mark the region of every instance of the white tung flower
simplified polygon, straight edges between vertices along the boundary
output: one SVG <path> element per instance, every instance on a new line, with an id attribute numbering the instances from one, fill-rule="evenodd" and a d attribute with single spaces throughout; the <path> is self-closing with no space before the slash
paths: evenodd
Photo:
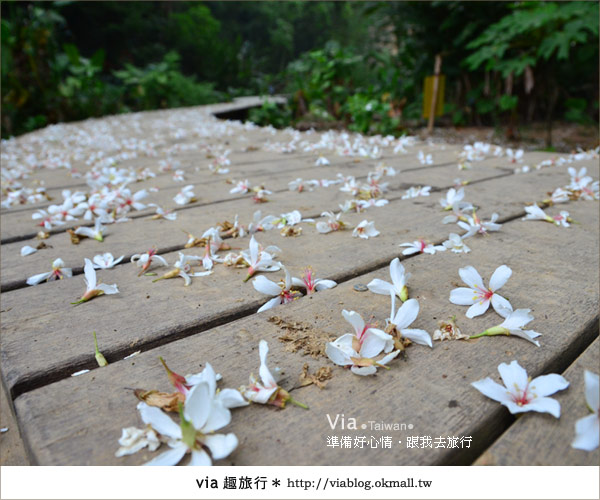
<path id="1" fill-rule="evenodd" d="M 384 295 L 389 295 L 393 293 L 400 298 L 404 303 L 408 298 L 408 289 L 405 282 L 411 277 L 410 273 L 406 273 L 404 266 L 400 262 L 399 258 L 395 258 L 390 263 L 390 270 L 389 270 L 392 283 L 387 282 L 380 279 L 374 279 L 366 285 L 371 292 Z"/>
<path id="2" fill-rule="evenodd" d="M 306 267 L 301 277 L 301 279 L 292 277 L 292 285 L 298 287 L 306 289 L 306 294 L 309 295 L 315 292 L 320 291 L 325 289 L 329 289 L 338 286 L 336 282 L 332 280 L 322 279 L 318 279 L 314 277 L 313 271 L 311 267 Z"/>
<path id="3" fill-rule="evenodd" d="M 524 207 L 527 214 L 522 220 L 540 220 L 554 224 L 558 226 L 568 227 L 570 226 L 569 222 L 571 222 L 569 212 L 565 211 L 561 211 L 560 214 L 553 217 L 549 216 L 536 204 Z"/>
<path id="4" fill-rule="evenodd" d="M 502 363 L 497 367 L 505 387 L 495 382 L 489 377 L 470 384 L 483 394 L 507 407 L 512 414 L 533 411 L 552 414 L 555 418 L 560 418 L 560 404 L 554 399 L 547 397 L 558 391 L 566 389 L 570 383 L 560 375 L 556 374 L 543 375 L 532 380 L 515 359 L 510 364 Z"/>
<path id="5" fill-rule="evenodd" d="M 104 234 L 105 228 L 101 223 L 101 219 L 96 217 L 95 223 L 93 229 L 88 227 L 79 227 L 75 229 L 74 234 L 80 235 L 102 242 L 104 238 Z"/>
<path id="6" fill-rule="evenodd" d="M 192 185 L 187 185 L 173 198 L 174 202 L 179 205 L 185 205 L 190 203 L 194 200 L 195 196 L 193 192 L 194 186 Z"/>
<path id="7" fill-rule="evenodd" d="M 512 271 L 508 266 L 502 265 L 495 270 L 489 282 L 489 288 L 484 286 L 481 276 L 473 266 L 468 266 L 459 269 L 459 274 L 463 282 L 469 286 L 469 288 L 457 288 L 451 291 L 450 300 L 453 304 L 470 306 L 466 314 L 469 319 L 480 315 L 486 312 L 491 302 L 495 311 L 503 317 L 507 318 L 513 309 L 509 301 L 496 293 L 507 281 L 511 277 Z"/>
<path id="8" fill-rule="evenodd" d="M 112 254 L 107 252 L 107 253 L 96 255 L 93 257 L 94 269 L 109 269 L 113 267 L 119 263 L 124 257 L 124 255 L 120 256 L 119 258 L 115 260 Z"/>
<path id="9" fill-rule="evenodd" d="M 244 281 L 248 280 L 258 271 L 272 272 L 281 269 L 281 264 L 274 260 L 275 252 L 280 252 L 280 249 L 274 246 L 270 246 L 263 250 L 252 235 L 249 245 L 249 251 L 244 250 L 241 253 L 248 266 L 248 274 Z"/>
<path id="10" fill-rule="evenodd" d="M 280 304 L 285 304 L 293 301 L 301 296 L 301 293 L 290 289 L 293 285 L 292 278 L 288 270 L 282 264 L 281 268 L 285 271 L 285 281 L 281 282 L 277 284 L 262 275 L 255 278 L 252 282 L 255 289 L 259 292 L 272 297 L 274 297 L 257 310 L 258 313 L 272 308 Z"/>
<path id="11" fill-rule="evenodd" d="M 62 279 L 65 277 L 69 278 L 72 277 L 72 268 L 64 268 L 65 264 L 63 260 L 58 258 L 53 261 L 52 266 L 52 271 L 42 273 L 32 276 L 27 279 L 27 285 L 36 285 L 44 280 L 48 281 L 52 281 L 56 279 Z"/>
<path id="12" fill-rule="evenodd" d="M 79 301 L 74 302 L 71 304 L 78 304 L 85 302 L 103 294 L 117 294 L 119 291 L 116 284 L 108 285 L 101 283 L 97 283 L 96 271 L 92 262 L 88 258 L 85 259 L 84 274 L 84 281 L 87 287 L 86 291 Z"/>
<path id="13" fill-rule="evenodd" d="M 449 239 L 444 242 L 443 246 L 455 253 L 466 253 L 470 252 L 470 248 L 465 244 L 462 237 L 455 233 L 449 233 Z"/>
<path id="14" fill-rule="evenodd" d="M 434 245 L 430 243 L 426 243 L 422 238 L 411 243 L 405 243 L 398 245 L 401 247 L 408 247 L 401 253 L 404 255 L 410 255 L 418 253 L 424 253 L 433 255 L 438 251 L 445 251 L 446 247 L 442 245 Z"/>
<path id="15" fill-rule="evenodd" d="M 159 447 L 161 443 L 153 429 L 148 427 L 145 429 L 139 429 L 135 427 L 130 427 L 126 428 L 123 428 L 121 437 L 118 442 L 121 446 L 114 455 L 118 458 L 127 455 L 133 454 L 146 447 L 148 447 L 149 451 L 155 451 Z"/>
<path id="16" fill-rule="evenodd" d="M 364 376 L 375 374 L 378 367 L 389 368 L 385 366 L 399 354 L 399 350 L 393 351 L 393 337 L 379 329 L 371 327 L 369 324 L 365 324 L 361 316 L 355 311 L 343 310 L 342 315 L 353 327 L 354 333 L 346 333 L 332 342 L 327 343 L 325 352 L 331 361 L 340 366 L 349 367 L 353 373 Z M 389 353 L 380 360 L 373 359 L 383 352 Z"/>
<path id="17" fill-rule="evenodd" d="M 478 338 L 484 336 L 507 335 L 514 335 L 525 339 L 539 347 L 539 341 L 533 340 L 541 335 L 541 334 L 532 330 L 524 330 L 521 328 L 530 322 L 535 319 L 530 313 L 530 309 L 518 309 L 509 313 L 504 322 L 497 326 L 490 328 L 479 334 L 471 336 L 470 338 Z"/>
<path id="18" fill-rule="evenodd" d="M 335 215 L 331 212 L 324 212 L 320 215 L 323 217 L 327 217 L 329 219 L 326 221 L 318 221 L 316 224 L 316 228 L 319 233 L 325 234 L 330 232 L 335 231 L 341 230 L 345 228 L 347 224 L 340 220 L 342 212 Z"/>
<path id="19" fill-rule="evenodd" d="M 418 186 L 416 187 L 414 186 L 409 188 L 401 198 L 402 199 L 408 199 L 415 198 L 421 196 L 430 196 L 430 190 L 433 188 L 430 186 Z"/>
<path id="20" fill-rule="evenodd" d="M 354 229 L 352 235 L 354 237 L 359 237 L 363 239 L 367 239 L 370 237 L 377 237 L 380 233 L 375 227 L 373 222 L 369 222 L 366 220 L 362 220 Z"/>
<path id="21" fill-rule="evenodd" d="M 440 203 L 444 210 L 452 210 L 454 205 L 454 204 L 458 203 L 462 201 L 464 197 L 464 188 L 460 187 L 458 190 L 454 188 L 450 188 L 447 193 L 445 197 L 440 199 Z"/>
<path id="22" fill-rule="evenodd" d="M 482 234 L 486 234 L 493 231 L 499 231 L 502 225 L 496 222 L 499 216 L 496 212 L 492 214 L 490 221 L 481 221 L 476 213 L 474 212 L 472 217 L 467 217 L 467 223 L 461 220 L 456 223 L 468 232 L 461 237 L 464 238 L 469 237 L 477 233 Z"/>
<path id="23" fill-rule="evenodd" d="M 599 379 L 599 375 L 586 370 L 584 374 L 585 386 L 585 397 L 587 405 L 592 414 L 581 418 L 575 424 L 575 437 L 571 445 L 574 448 L 589 451 L 595 450 L 599 446 L 600 424 L 600 406 L 599 402 L 600 398 Z"/>
<path id="24" fill-rule="evenodd" d="M 401 336 L 417 344 L 426 345 L 433 348 L 432 339 L 427 331 L 420 329 L 411 329 L 407 328 L 416 320 L 420 308 L 417 299 L 409 299 L 401 305 L 397 312 L 395 312 L 395 294 L 390 291 L 391 305 L 391 312 L 390 317 L 387 322 L 389 327 L 392 326 L 399 336 Z"/>
<path id="25" fill-rule="evenodd" d="M 209 384 L 204 381 L 194 386 L 186 397 L 185 402 L 180 412 L 181 425 L 178 425 L 167 415 L 158 408 L 149 406 L 143 402 L 138 403 L 138 407 L 142 420 L 160 434 L 169 439 L 168 444 L 171 449 L 157 456 L 145 465 L 175 465 L 180 462 L 186 453 L 191 453 L 190 465 L 212 465 L 212 461 L 224 458 L 231 454 L 238 445 L 238 438 L 232 433 L 226 434 L 215 434 L 214 432 L 228 425 L 231 420 L 231 412 L 211 396 Z"/>
<path id="26" fill-rule="evenodd" d="M 417 156 L 417 158 L 422 165 L 429 165 L 433 164 L 433 162 L 432 155 L 430 154 L 425 155 L 420 149 Z"/>

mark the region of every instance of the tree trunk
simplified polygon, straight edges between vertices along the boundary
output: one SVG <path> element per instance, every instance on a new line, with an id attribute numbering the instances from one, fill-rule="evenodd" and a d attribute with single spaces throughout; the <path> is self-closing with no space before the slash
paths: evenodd
<path id="1" fill-rule="evenodd" d="M 550 83 L 551 87 L 550 96 L 547 110 L 546 121 L 546 147 L 551 149 L 552 145 L 552 136 L 553 114 L 554 109 L 558 96 L 558 87 L 552 82 Z"/>

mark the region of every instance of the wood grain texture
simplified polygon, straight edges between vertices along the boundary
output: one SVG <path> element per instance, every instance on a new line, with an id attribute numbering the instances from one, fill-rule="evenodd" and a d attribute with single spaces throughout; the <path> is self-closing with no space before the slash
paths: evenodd
<path id="1" fill-rule="evenodd" d="M 570 444 L 575 436 L 574 426 L 577 420 L 590 414 L 585 398 L 584 370 L 588 370 L 597 374 L 600 363 L 600 340 L 596 339 L 575 361 L 562 375 L 571 383 L 566 390 L 557 393 L 551 397 L 561 404 L 561 416 L 559 420 L 547 414 L 527 413 L 517 419 L 514 424 L 477 459 L 474 465 L 582 465 L 597 466 L 600 460 L 600 453 L 598 448 L 592 451 L 586 451 L 572 448 Z"/>
<path id="2" fill-rule="evenodd" d="M 0 427 L 7 431 L 0 433 L 0 466 L 22 466 L 30 464 L 27 456 L 22 438 L 21 438 L 17 422 L 13 413 L 3 384 L 0 390 Z"/>
<path id="3" fill-rule="evenodd" d="M 598 256 L 587 250 L 597 244 L 597 217 L 584 202 L 570 206 L 581 226 L 566 231 L 549 224 L 517 221 L 505 224 L 502 233 L 471 240 L 472 254 L 421 255 L 404 261 L 407 271 L 413 273 L 409 283 L 411 296 L 418 299 L 422 310 L 412 326 L 432 331 L 438 320 L 454 315 L 465 332 L 473 334 L 502 321 L 493 311 L 469 321 L 464 316 L 465 308 L 448 303 L 449 290 L 460 284 L 457 269 L 473 263 L 486 281 L 497 266 L 508 262 L 514 273 L 502 291 L 515 307 L 531 308 L 536 321 L 529 326 L 543 333 L 539 348 L 519 338 L 483 338 L 476 341 L 436 343 L 433 350 L 420 346 L 410 346 L 407 359 L 394 361 L 392 368 L 373 377 L 360 377 L 334 366 L 334 377 L 323 391 L 311 386 L 293 391 L 294 397 L 310 406 L 309 412 L 293 407 L 281 410 L 256 405 L 234 411 L 233 423 L 227 428 L 238 435 L 241 444 L 227 463 L 263 465 L 368 464 L 426 464 L 467 463 L 510 423 L 504 408 L 475 391 L 469 383 L 489 375 L 495 378 L 497 364 L 516 359 L 534 376 L 550 372 L 585 348 L 596 334 L 598 293 L 596 279 Z M 38 464 L 139 464 L 151 457 L 148 453 L 117 460 L 113 457 L 121 427 L 140 424 L 135 408 L 135 399 L 126 387 L 169 389 L 157 356 L 162 354 L 173 368 L 183 373 L 198 371 L 202 363 L 209 362 L 224 376 L 223 386 L 240 386 L 258 367 L 257 342 L 263 337 L 271 345 L 270 366 L 280 366 L 286 375 L 280 384 L 287 389 L 294 387 L 305 361 L 313 368 L 330 364 L 326 359 L 315 360 L 287 351 L 279 340 L 282 330 L 267 319 L 274 315 L 306 324 L 325 337 L 339 335 L 348 329 L 340 314 L 342 308 L 353 309 L 381 324 L 389 312 L 389 299 L 383 296 L 355 292 L 352 287 L 376 277 L 388 280 L 388 269 L 382 269 L 294 303 L 239 320 L 144 353 L 136 357 L 26 393 L 16 399 L 16 408 Z M 338 413 L 356 418 L 360 425 L 371 420 L 414 424 L 412 431 L 391 434 L 403 443 L 388 450 L 349 450 L 326 447 L 327 435 L 362 435 L 364 431 L 330 430 L 326 415 Z M 405 449 L 407 435 L 433 436 L 472 436 L 473 449 Z M 566 268 L 554 245 L 568 246 L 573 265 Z M 375 437 L 390 433 L 369 431 Z M 575 287 L 583 292 L 576 296 L 571 292 Z M 579 244 L 570 244 L 575 236 Z"/>
<path id="4" fill-rule="evenodd" d="M 56 376 L 64 370 L 87 367 L 88 339 L 74 335 L 83 325 L 105 322 L 108 330 L 106 338 L 108 354 L 120 355 L 157 342 L 164 343 L 169 338 L 187 335 L 196 329 L 204 329 L 251 312 L 262 304 L 264 297 L 252 288 L 250 283 L 238 286 L 246 271 L 217 266 L 213 275 L 196 280 L 190 287 L 183 287 L 180 279 L 151 284 L 148 277 L 136 278 L 137 268 L 132 264 L 125 264 L 117 269 L 99 271 L 99 279 L 108 284 L 117 283 L 121 294 L 101 297 L 77 306 L 69 305 L 86 291 L 82 276 L 9 292 L 3 295 L 2 350 L 3 373 L 11 392 L 17 383 L 27 387 L 34 379 L 39 385 L 43 374 Z M 371 241 L 352 238 L 349 231 L 320 235 L 306 226 L 306 234 L 296 238 L 282 238 L 277 231 L 268 231 L 257 238 L 262 245 L 277 244 L 282 250 L 281 260 L 297 275 L 310 263 L 323 277 L 336 280 L 349 278 L 383 265 L 401 253 L 398 243 L 413 241 L 420 237 L 441 243 L 453 229 L 440 223 L 441 213 L 437 200 L 432 196 L 411 200 L 400 200 L 362 214 L 350 214 L 343 219 L 354 226 L 364 218 L 374 219 L 381 236 Z M 480 215 L 491 212 L 494 198 L 502 208 L 502 217 L 512 217 L 521 214 L 524 201 L 538 198 L 536 193 L 564 183 L 564 173 L 548 170 L 523 179 L 516 187 L 507 176 L 488 184 L 482 183 L 468 195 L 472 202 L 487 208 Z M 151 221 L 148 230 L 136 224 L 142 242 L 150 230 L 174 232 L 179 241 L 183 234 L 166 221 Z M 83 249 L 88 245 L 90 259 L 100 245 L 95 241 L 87 241 L 78 246 Z M 115 257 L 124 252 L 132 234 L 123 232 L 123 247 L 114 252 Z M 246 249 L 248 238 L 235 240 L 235 246 Z M 165 255 L 170 264 L 177 259 L 175 254 Z M 31 354 L 26 357 L 21 356 L 25 345 Z M 189 249 L 185 253 L 198 255 L 198 249 Z M 136 250 L 142 251 L 150 245 L 139 245 Z M 116 225 L 115 230 L 127 229 L 125 225 Z M 305 193 L 306 199 L 319 193 Z M 225 296 L 222 290 L 231 290 L 231 294 Z M 56 348 L 64 343 L 69 349 Z"/>

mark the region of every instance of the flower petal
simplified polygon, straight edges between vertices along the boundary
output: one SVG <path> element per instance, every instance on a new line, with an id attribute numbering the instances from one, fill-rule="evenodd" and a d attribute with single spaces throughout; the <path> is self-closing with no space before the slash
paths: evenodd
<path id="1" fill-rule="evenodd" d="M 212 408 L 212 400 L 208 383 L 203 381 L 193 387 L 187 395 L 184 406 L 183 413 L 186 420 L 191 421 L 196 430 L 201 430 L 205 426 Z"/>
<path id="2" fill-rule="evenodd" d="M 494 293 L 491 298 L 491 302 L 492 306 L 497 313 L 502 317 L 506 318 L 513 312 L 513 308 L 509 301 L 496 293 Z"/>
<path id="3" fill-rule="evenodd" d="M 540 376 L 531 381 L 530 386 L 532 392 L 541 397 L 548 396 L 565 389 L 569 386 L 569 382 L 565 378 L 558 374 L 550 374 L 546 375 Z"/>
<path id="4" fill-rule="evenodd" d="M 390 291 L 395 292 L 394 285 L 390 283 L 380 279 L 374 279 L 366 285 L 370 291 L 377 294 L 390 295 Z"/>
<path id="5" fill-rule="evenodd" d="M 183 457 L 187 451 L 187 447 L 184 443 L 180 442 L 175 447 L 169 450 L 164 452 L 148 462 L 143 465 L 150 466 L 173 466 L 180 462 Z"/>
<path id="6" fill-rule="evenodd" d="M 348 351 L 335 342 L 330 342 L 326 344 L 325 353 L 333 363 L 342 366 L 352 365 L 353 363 L 350 358 L 350 355 Z M 349 336 L 353 337 L 352 335 Z"/>
<path id="7" fill-rule="evenodd" d="M 397 329 L 404 329 L 414 322 L 418 315 L 419 311 L 419 302 L 415 299 L 407 299 L 398 310 L 394 318 L 393 322 Z"/>
<path id="8" fill-rule="evenodd" d="M 468 285 L 470 288 L 477 289 L 485 289 L 483 282 L 481 277 L 477 271 L 473 266 L 468 266 L 459 269 L 459 274 L 464 283 Z"/>
<path id="9" fill-rule="evenodd" d="M 355 374 L 363 376 L 366 376 L 371 375 L 376 373 L 377 369 L 375 366 L 371 365 L 372 366 L 363 367 L 351 366 L 351 371 Z"/>
<path id="10" fill-rule="evenodd" d="M 381 330 L 373 328 L 369 328 L 363 338 L 362 346 L 359 353 L 361 357 L 368 358 L 373 358 L 381 353 L 389 340 L 392 340 L 392 337 Z"/>
<path id="11" fill-rule="evenodd" d="M 222 389 L 217 395 L 216 399 L 227 408 L 235 408 L 245 406 L 249 404 L 243 397 L 238 390 L 229 388 Z"/>
<path id="12" fill-rule="evenodd" d="M 261 293 L 272 297 L 274 296 L 278 297 L 281 292 L 281 288 L 275 283 L 264 276 L 263 275 L 259 275 L 251 281 L 255 289 Z"/>
<path id="13" fill-rule="evenodd" d="M 211 401 L 210 404 L 210 411 L 206 423 L 200 429 L 204 435 L 218 430 L 227 425 L 231 422 L 231 411 L 219 402 Z"/>
<path id="14" fill-rule="evenodd" d="M 471 385 L 481 392 L 481 393 L 487 397 L 503 404 L 507 402 L 512 402 L 510 395 L 506 388 L 495 382 L 491 378 L 487 377 L 487 378 L 471 383 Z"/>
<path id="15" fill-rule="evenodd" d="M 489 289 L 495 292 L 499 289 L 505 284 L 512 274 L 512 270 L 506 265 L 502 265 L 495 270 L 490 279 L 489 284 Z"/>
<path id="16" fill-rule="evenodd" d="M 337 286 L 337 282 L 336 282 L 332 280 L 321 279 L 317 279 L 315 285 L 315 289 L 316 291 L 320 291 L 326 289 L 330 289 L 336 286 Z"/>
<path id="17" fill-rule="evenodd" d="M 516 360 L 513 360 L 510 364 L 502 363 L 498 366 L 498 370 L 507 390 L 512 391 L 517 388 L 522 390 L 527 386 L 528 378 L 526 370 L 520 366 Z"/>
<path id="18" fill-rule="evenodd" d="M 42 273 L 32 276 L 27 279 L 27 284 L 32 286 L 38 284 L 42 281 L 50 277 L 53 273 L 52 271 L 50 272 Z"/>
<path id="19" fill-rule="evenodd" d="M 37 252 L 37 249 L 32 247 L 28 245 L 26 245 L 22 247 L 20 253 L 22 257 L 27 256 Z"/>
<path id="20" fill-rule="evenodd" d="M 101 283 L 96 286 L 96 289 L 103 291 L 107 295 L 120 293 L 119 292 L 119 291 L 116 284 L 110 285 L 109 285 Z"/>
<path id="21" fill-rule="evenodd" d="M 278 296 L 271 299 L 257 310 L 257 314 L 258 313 L 268 310 L 281 304 L 281 298 Z"/>
<path id="22" fill-rule="evenodd" d="M 89 259 L 85 258 L 84 272 L 87 289 L 90 290 L 96 289 L 96 272 L 94 269 L 93 264 Z"/>
<path id="23" fill-rule="evenodd" d="M 599 400 L 600 396 L 599 385 L 599 375 L 595 374 L 590 371 L 586 370 L 584 374 L 585 386 L 585 395 L 587 404 L 591 410 L 597 413 L 599 410 Z"/>
<path id="24" fill-rule="evenodd" d="M 174 439 L 181 439 L 181 428 L 167 415 L 163 411 L 156 407 L 152 407 L 141 401 L 137 406 L 139 412 L 142 420 L 145 424 L 149 424 L 155 431 L 164 436 Z"/>
<path id="25" fill-rule="evenodd" d="M 451 303 L 458 305 L 473 305 L 478 299 L 473 289 L 469 288 L 461 287 L 462 288 L 457 288 L 451 291 L 449 299 Z"/>
<path id="26" fill-rule="evenodd" d="M 482 300 L 475 303 L 467 310 L 466 317 L 471 318 L 481 315 L 485 313 L 489 307 L 490 301 L 488 300 Z"/>
<path id="27" fill-rule="evenodd" d="M 424 330 L 420 329 L 403 329 L 399 332 L 406 338 L 417 344 L 426 345 L 433 348 L 432 340 L 428 332 Z"/>
<path id="28" fill-rule="evenodd" d="M 202 450 L 192 450 L 191 454 L 191 458 L 189 464 L 191 466 L 212 466 L 212 461 L 210 457 L 206 451 Z"/>
<path id="29" fill-rule="evenodd" d="M 211 435 L 204 438 L 204 443 L 210 450 L 214 460 L 218 460 L 227 457 L 235 450 L 238 445 L 238 439 L 232 432 L 226 435 L 222 434 Z"/>
<path id="30" fill-rule="evenodd" d="M 355 311 L 351 311 L 343 310 L 342 315 L 346 321 L 350 323 L 353 326 L 356 336 L 358 336 L 362 334 L 365 327 L 365 323 L 360 314 Z"/>
<path id="31" fill-rule="evenodd" d="M 598 448 L 600 439 L 600 421 L 597 415 L 591 414 L 576 421 L 575 426 L 575 437 L 571 445 L 573 448 L 591 451 Z"/>
<path id="32" fill-rule="evenodd" d="M 259 341 L 259 351 L 260 363 L 259 374 L 265 387 L 270 388 L 277 386 L 276 380 L 271 373 L 267 366 L 266 362 L 266 358 L 269 351 L 268 343 L 264 340 Z"/>
<path id="33" fill-rule="evenodd" d="M 526 411 L 534 411 L 544 413 L 549 413 L 556 418 L 560 418 L 560 403 L 552 398 L 544 397 L 540 397 L 521 407 Z"/>

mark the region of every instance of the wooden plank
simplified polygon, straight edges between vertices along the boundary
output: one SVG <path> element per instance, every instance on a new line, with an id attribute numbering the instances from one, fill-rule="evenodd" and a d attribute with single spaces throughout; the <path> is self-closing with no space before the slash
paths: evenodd
<path id="1" fill-rule="evenodd" d="M 527 413 L 517 419 L 498 440 L 477 459 L 474 465 L 582 465 L 597 466 L 600 460 L 600 452 L 598 448 L 590 452 L 574 449 L 570 445 L 575 436 L 574 426 L 577 420 L 590 414 L 585 398 L 584 370 L 588 370 L 597 373 L 600 362 L 600 339 L 594 341 L 562 375 L 571 383 L 568 389 L 551 396 L 561 404 L 561 416 L 559 420 L 547 414 Z"/>
<path id="2" fill-rule="evenodd" d="M 373 377 L 360 377 L 334 366 L 332 379 L 323 391 L 311 386 L 293 391 L 294 397 L 310 406 L 309 412 L 293 407 L 281 411 L 256 405 L 234 411 L 233 420 L 226 430 L 237 434 L 241 445 L 224 463 L 239 465 L 380 465 L 469 464 L 508 424 L 503 406 L 482 397 L 469 383 L 493 373 L 500 362 L 518 359 L 533 377 L 553 370 L 572 359 L 597 335 L 597 282 L 598 254 L 589 250 L 598 246 L 596 205 L 582 202 L 570 204 L 568 209 L 581 224 L 567 230 L 548 224 L 515 220 L 504 225 L 502 231 L 491 236 L 468 240 L 473 252 L 466 254 L 441 253 L 434 256 L 422 255 L 405 260 L 406 270 L 412 274 L 408 285 L 411 296 L 420 300 L 421 312 L 412 326 L 433 332 L 438 320 L 456 315 L 462 331 L 472 335 L 502 320 L 492 311 L 468 321 L 464 316 L 465 308 L 448 303 L 448 292 L 459 284 L 457 269 L 470 263 L 487 279 L 497 266 L 507 263 L 514 273 L 502 290 L 515 307 L 531 308 L 536 319 L 531 326 L 543 334 L 540 348 L 519 338 L 484 338 L 473 341 L 436 343 L 433 350 L 420 346 L 410 346 L 407 360 L 395 360 L 390 369 Z M 287 389 L 295 387 L 304 362 L 308 362 L 312 370 L 331 365 L 326 359 L 314 359 L 288 351 L 278 339 L 286 330 L 267 320 L 271 315 L 304 325 L 308 331 L 322 339 L 349 331 L 340 314 L 342 309 L 353 309 L 381 324 L 390 311 L 388 297 L 354 291 L 352 286 L 375 278 L 390 279 L 386 267 L 328 290 L 161 347 L 79 377 L 68 378 L 20 396 L 14 401 L 36 464 L 140 464 L 153 455 L 144 452 L 117 460 L 114 456 L 121 427 L 140 425 L 130 387 L 168 389 L 167 379 L 156 357 L 164 355 L 171 367 L 182 373 L 196 372 L 208 361 L 224 376 L 223 387 L 236 387 L 246 382 L 248 373 L 258 371 L 257 341 L 265 338 L 270 344 L 269 366 L 280 366 L 285 374 L 281 384 Z M 327 436 L 393 436 L 393 448 L 352 450 L 326 447 Z M 357 418 L 359 426 L 370 421 L 413 424 L 411 431 L 331 430 L 326 414 Z M 405 448 L 408 436 L 472 436 L 471 448 Z M 110 332 L 110 317 L 88 323 L 100 332 L 101 349 Z M 569 267 L 557 248 L 569 248 Z M 311 254 L 310 263 L 321 269 L 321 258 Z M 89 348 L 87 356 L 92 368 L 93 354 Z"/>
<path id="3" fill-rule="evenodd" d="M 118 357 L 146 345 L 150 345 L 193 332 L 252 312 L 262 304 L 263 297 L 251 288 L 250 283 L 239 286 L 245 271 L 216 266 L 215 272 L 186 288 L 178 279 L 152 285 L 149 277 L 136 278 L 137 270 L 132 264 L 125 264 L 118 269 L 101 271 L 102 282 L 118 284 L 122 294 L 100 298 L 76 307 L 69 305 L 85 291 L 82 276 L 45 285 L 16 290 L 3 295 L 2 353 L 3 372 L 12 392 L 17 384 L 23 387 L 40 384 L 44 377 L 57 377 L 66 370 L 88 365 L 88 334 L 82 337 L 75 333 L 83 325 L 96 322 L 107 325 L 106 348 L 109 354 Z M 298 276 L 305 265 L 312 264 L 324 277 L 336 280 L 346 279 L 385 264 L 400 254 L 399 243 L 424 238 L 441 243 L 455 227 L 441 225 L 442 215 L 435 199 L 392 202 L 387 206 L 362 214 L 353 214 L 343 219 L 354 225 L 364 218 L 374 220 L 381 234 L 376 240 L 368 241 L 352 238 L 349 232 L 338 232 L 327 235 L 307 234 L 295 239 L 282 238 L 275 230 L 259 235 L 258 240 L 262 245 L 277 244 L 282 250 L 281 260 Z M 474 203 L 486 207 L 481 216 L 489 214 L 495 204 L 502 204 L 502 218 L 520 216 L 525 201 L 534 199 L 549 186 L 562 185 L 564 173 L 550 170 L 523 179 L 519 185 L 510 184 L 511 178 L 501 178 L 491 183 L 483 183 L 467 197 Z M 248 238 L 234 241 L 241 247 L 246 247 Z M 56 345 L 69 345 L 69 349 L 56 350 Z M 168 261 L 173 263 L 175 255 L 165 255 Z M 199 253 L 192 248 L 186 253 L 195 254 Z M 222 290 L 231 290 L 231 294 L 224 295 Z M 44 325 L 41 335 L 40 324 Z"/>
<path id="4" fill-rule="evenodd" d="M 7 398 L 3 382 L 0 391 L 0 427 L 3 431 L 0 435 L 0 466 L 21 466 L 30 464 L 26 454 L 24 444 L 20 434 L 17 422 L 11 408 L 11 404 Z"/>
<path id="5" fill-rule="evenodd" d="M 233 199 L 214 205 L 190 206 L 178 212 L 178 219 L 174 221 L 153 221 L 147 217 L 122 224 L 107 225 L 107 238 L 101 243 L 89 240 L 75 246 L 70 243 L 70 236 L 62 231 L 53 234 L 44 243 L 53 247 L 22 258 L 19 250 L 26 244 L 35 247 L 40 243 L 36 238 L 4 244 L 1 257 L 2 289 L 9 290 L 24 286 L 24 281 L 32 269 L 43 269 L 56 258 L 69 258 L 67 266 L 81 267 L 84 257 L 90 257 L 90 252 L 99 253 L 109 251 L 117 257 L 121 255 L 129 257 L 134 253 L 138 253 L 150 245 L 156 245 L 161 252 L 182 248 L 187 239 L 181 231 L 192 231 L 198 237 L 207 229 L 226 219 L 231 221 L 239 213 L 243 224 L 247 224 L 255 210 L 260 210 L 264 214 L 278 215 L 298 208 L 305 217 L 319 217 L 324 210 L 339 211 L 339 206 L 350 196 L 339 191 L 339 186 L 335 185 L 328 188 L 317 188 L 311 192 L 296 193 L 286 189 L 269 196 L 270 203 L 258 205 L 252 203 L 248 194 L 242 197 L 227 194 Z M 416 181 L 424 178 L 446 189 L 453 184 L 454 169 L 450 166 L 432 169 L 427 173 L 417 170 L 386 178 L 390 183 L 390 192 L 385 195 L 390 200 L 400 199 L 408 185 L 424 184 Z M 475 182 L 504 174 L 491 167 L 475 171 L 468 178 Z M 287 178 L 277 181 L 287 187 Z M 355 169 L 344 172 L 348 174 L 358 174 Z M 312 167 L 316 170 L 307 170 L 311 175 L 321 168 Z M 439 194 L 432 194 L 431 198 L 437 198 Z M 325 171 L 321 174 L 325 176 L 329 173 Z"/>

